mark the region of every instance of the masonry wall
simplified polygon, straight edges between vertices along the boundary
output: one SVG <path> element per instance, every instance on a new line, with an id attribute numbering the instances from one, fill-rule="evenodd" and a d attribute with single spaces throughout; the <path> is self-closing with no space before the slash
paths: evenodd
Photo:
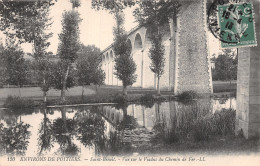
<path id="1" fill-rule="evenodd" d="M 187 0 L 182 3 L 184 9 L 179 15 L 177 23 L 177 38 L 176 45 L 177 43 L 176 56 L 177 61 L 176 65 L 175 88 L 175 93 L 180 93 L 184 91 L 191 90 L 195 91 L 199 93 L 212 93 L 212 83 L 210 75 L 210 67 L 208 61 L 209 56 L 208 51 L 207 41 L 206 30 L 206 9 L 204 0 Z"/>
<path id="2" fill-rule="evenodd" d="M 256 34 L 258 43 L 258 47 L 244 48 L 238 48 L 238 65 L 237 88 L 237 95 L 236 126 L 236 130 L 238 134 L 242 130 L 245 137 L 248 138 L 256 135 L 260 135 L 260 47 L 259 43 L 260 39 L 260 2 L 256 0 L 253 0 L 255 26 Z"/>

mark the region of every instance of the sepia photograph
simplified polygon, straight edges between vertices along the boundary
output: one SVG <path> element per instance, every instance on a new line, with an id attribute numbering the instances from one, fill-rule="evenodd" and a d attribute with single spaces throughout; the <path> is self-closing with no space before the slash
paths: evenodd
<path id="1" fill-rule="evenodd" d="M 0 166 L 57 166 L 77 166 L 106 165 L 117 166 L 132 165 L 139 166 L 147 165 L 164 166 L 168 165 L 185 166 L 260 166 L 260 0 L 0 0 Z"/>

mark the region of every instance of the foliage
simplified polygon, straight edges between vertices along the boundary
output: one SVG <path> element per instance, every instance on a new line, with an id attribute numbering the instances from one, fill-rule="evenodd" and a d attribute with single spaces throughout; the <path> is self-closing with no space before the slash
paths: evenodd
<path id="1" fill-rule="evenodd" d="M 185 103 L 187 103 L 193 100 L 194 99 L 198 98 L 200 96 L 194 91 L 185 91 L 177 95 L 178 101 Z"/>
<path id="2" fill-rule="evenodd" d="M 65 11 L 63 14 L 62 27 L 62 31 L 60 35 L 59 33 L 60 44 L 59 42 L 58 53 L 61 60 L 61 69 L 60 76 L 62 80 L 61 99 L 63 101 L 65 101 L 65 91 L 68 87 L 67 86 L 69 80 L 68 78 L 70 71 L 72 67 L 72 63 L 76 61 L 78 54 L 79 49 L 80 51 L 79 32 L 79 24 L 81 20 L 77 11 L 73 10 L 71 11 Z"/>
<path id="3" fill-rule="evenodd" d="M 145 106 L 147 108 L 152 108 L 153 104 L 154 106 L 155 100 L 155 99 L 153 95 L 151 94 L 144 94 L 146 95 L 142 95 L 140 99 L 141 105 Z"/>
<path id="4" fill-rule="evenodd" d="M 77 8 L 81 6 L 81 4 L 80 0 L 70 0 L 70 1 L 72 4 L 72 8 Z"/>
<path id="5" fill-rule="evenodd" d="M 77 112 L 77 115 L 76 113 L 75 117 L 77 121 L 77 130 L 78 134 L 77 139 L 81 141 L 81 143 L 85 146 L 93 146 L 93 145 L 97 146 L 101 144 L 105 136 L 103 135 L 105 134 L 104 132 L 106 128 L 105 126 L 105 122 L 100 115 L 96 114 L 97 113 L 92 113 L 84 110 L 83 112 Z"/>
<path id="6" fill-rule="evenodd" d="M 157 93 L 160 94 L 160 78 L 163 74 L 164 72 L 165 60 L 164 54 L 165 52 L 165 48 L 162 42 L 162 35 L 159 29 L 161 25 L 169 23 L 169 19 L 175 17 L 180 7 L 180 3 L 176 0 L 168 1 L 158 0 L 160 1 L 154 0 L 150 0 L 152 1 L 142 1 L 138 3 L 140 5 L 135 9 L 134 14 L 134 15 L 137 21 L 138 21 L 140 25 L 144 25 L 146 28 L 151 30 L 151 36 L 150 34 L 149 38 L 151 41 L 152 45 L 150 49 L 149 50 L 149 56 L 151 60 L 150 68 L 152 72 L 156 74 L 157 80 Z"/>
<path id="7" fill-rule="evenodd" d="M 58 118 L 59 119 L 55 119 L 52 126 L 52 131 L 54 135 L 55 140 L 62 146 L 64 146 L 71 142 L 70 138 L 71 139 L 69 134 L 75 131 L 76 124 L 74 120 L 70 119 L 66 119 Z"/>
<path id="8" fill-rule="evenodd" d="M 215 69 L 212 70 L 213 81 L 214 80 L 236 80 L 237 78 L 237 72 L 238 58 L 237 54 L 233 52 L 229 49 L 227 49 L 222 53 L 224 54 L 220 54 L 217 58 L 213 58 L 213 59 L 215 63 Z"/>
<path id="9" fill-rule="evenodd" d="M 96 85 L 102 85 L 104 81 L 105 75 L 104 71 L 101 68 L 101 62 L 100 49 L 99 49 L 93 45 L 94 46 L 86 46 L 82 45 L 81 51 L 79 55 L 79 57 L 76 62 L 76 66 L 77 70 L 78 81 L 79 85 L 90 85 L 90 83 L 92 83 Z"/>
<path id="10" fill-rule="evenodd" d="M 153 73 L 155 73 L 158 78 L 160 78 L 163 74 L 164 73 L 165 59 L 164 55 L 165 49 L 163 44 L 162 43 L 162 36 L 161 34 L 157 34 L 157 35 L 152 34 L 151 37 L 152 46 L 149 50 L 149 56 L 151 60 L 150 68 Z"/>
<path id="11" fill-rule="evenodd" d="M 2 151 L 6 151 L 7 154 L 18 155 L 24 155 L 27 148 L 29 142 L 28 140 L 30 137 L 30 133 L 27 129 L 31 126 L 28 124 L 24 124 L 22 121 L 14 126 L 7 127 L 7 128 L 0 124 L 0 146 L 1 144 L 0 152 Z"/>
<path id="12" fill-rule="evenodd" d="M 39 78 L 41 90 L 43 91 L 44 100 L 46 101 L 46 93 L 49 89 L 51 85 L 50 82 L 50 72 L 46 56 L 47 54 L 46 50 L 50 44 L 48 40 L 52 35 L 52 33 L 47 32 L 52 23 L 49 18 L 50 8 L 54 4 L 54 0 L 36 1 L 14 1 L 4 0 L 0 2 L 0 16 L 2 16 L 0 22 L 1 23 L 0 28 L 8 37 L 18 39 L 20 43 L 28 42 L 33 44 L 33 57 L 35 58 L 38 68 L 36 71 L 38 78 Z"/>
<path id="13" fill-rule="evenodd" d="M 6 78 L 5 77 L 5 63 L 3 55 L 4 47 L 2 42 L 0 40 L 0 88 L 2 88 L 4 84 Z"/>
<path id="14" fill-rule="evenodd" d="M 53 137 L 52 124 L 50 120 L 47 116 L 47 113 L 46 108 L 43 113 L 44 114 L 43 123 L 42 121 L 40 127 L 39 132 L 38 143 L 39 147 L 40 151 L 39 149 L 39 154 L 40 154 L 45 150 L 49 150 L 53 147 L 52 143 Z"/>
<path id="15" fill-rule="evenodd" d="M 45 92 L 49 91 L 49 90 L 53 84 L 55 79 L 53 78 L 56 78 L 54 72 L 55 74 L 55 66 L 54 68 L 55 63 L 52 62 L 47 59 L 44 58 L 39 61 L 36 69 L 37 75 L 37 81 L 39 84 L 42 91 Z"/>
<path id="16" fill-rule="evenodd" d="M 62 90 L 63 88 L 63 84 L 64 78 L 63 76 L 67 69 L 67 65 L 63 63 L 60 61 L 59 61 L 53 65 L 51 71 L 52 69 L 52 78 L 51 83 L 52 81 L 52 87 L 57 90 Z M 66 85 L 66 89 L 73 87 L 75 84 L 75 78 L 74 80 L 75 71 L 71 66 L 72 69 L 69 72 L 67 78 Z"/>
<path id="17" fill-rule="evenodd" d="M 172 0 L 168 1 L 160 0 L 150 0 L 148 1 L 140 1 L 138 2 L 138 6 L 134 11 L 134 16 L 141 26 L 142 25 L 149 27 L 154 24 L 162 25 L 169 22 L 170 17 L 171 18 L 175 19 L 176 18 L 178 13 L 181 9 L 181 1 L 179 0 Z"/>
<path id="18" fill-rule="evenodd" d="M 11 96 L 7 96 L 9 97 L 5 100 L 4 107 L 13 109 L 13 111 L 18 112 L 16 111 L 26 112 L 22 110 L 19 109 L 29 108 L 31 108 L 35 107 L 35 105 L 33 101 L 34 100 L 19 98 L 21 97 Z"/>
<path id="19" fill-rule="evenodd" d="M 109 10 L 111 14 L 116 12 L 117 9 L 117 11 L 121 11 L 127 7 L 131 7 L 135 5 L 136 4 L 135 1 L 127 0 L 122 1 L 112 0 L 97 0 L 99 1 L 93 0 L 92 3 L 92 8 L 96 9 L 97 10 Z"/>
<path id="20" fill-rule="evenodd" d="M 65 11 L 62 16 L 63 17 L 62 24 L 62 31 L 60 35 L 59 33 L 60 44 L 59 42 L 58 52 L 60 59 L 68 63 L 72 63 L 73 62 L 77 59 L 78 55 L 79 54 L 77 54 L 80 49 L 79 34 L 79 24 L 81 21 L 80 16 L 79 18 L 79 13 L 75 11 Z"/>
<path id="21" fill-rule="evenodd" d="M 114 45 L 113 45 L 115 56 L 115 73 L 114 73 L 118 79 L 122 81 L 123 85 L 124 94 L 126 94 L 126 87 L 133 84 L 136 80 L 136 76 L 137 77 L 135 73 L 136 69 L 136 65 L 131 55 L 131 50 L 128 45 L 127 40 L 127 35 L 124 29 L 124 17 L 122 12 L 116 12 L 115 16 L 116 22 L 116 27 L 114 27 L 114 37 L 115 35 L 114 41 Z"/>
<path id="22" fill-rule="evenodd" d="M 5 78 L 5 83 L 18 86 L 20 87 L 26 83 L 27 83 L 27 75 L 28 71 L 27 67 L 25 63 L 25 59 L 23 57 L 23 52 L 16 43 L 12 43 L 13 41 L 9 43 L 8 43 L 6 48 L 4 50 L 1 55 L 1 60 L 4 62 L 3 67 L 4 72 L 3 74 Z"/>
<path id="23" fill-rule="evenodd" d="M 36 38 L 44 34 L 44 38 L 48 38 L 48 36 L 52 34 L 46 34 L 42 32 L 52 24 L 49 21 L 48 16 L 50 8 L 54 4 L 54 0 L 34 1 L 18 1 L 2 0 L 0 3 L 0 29 L 8 36 L 13 37 L 17 37 L 20 42 L 30 42 L 28 43 L 36 42 L 37 44 Z M 47 45 L 50 43 L 46 43 Z"/>
<path id="24" fill-rule="evenodd" d="M 126 96 L 119 93 L 116 94 L 112 95 L 114 96 L 110 96 L 112 97 L 112 101 L 113 103 L 117 103 L 117 105 L 118 103 L 117 108 L 121 108 L 125 106 L 126 104 L 127 106 L 127 97 Z"/>

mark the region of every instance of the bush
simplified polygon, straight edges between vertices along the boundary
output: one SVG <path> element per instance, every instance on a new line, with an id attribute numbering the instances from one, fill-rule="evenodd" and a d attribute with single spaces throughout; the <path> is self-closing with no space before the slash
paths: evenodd
<path id="1" fill-rule="evenodd" d="M 198 98 L 199 96 L 196 92 L 192 91 L 186 91 L 182 92 L 182 93 L 177 95 L 177 97 L 178 101 L 186 103 L 187 102 L 189 102 L 193 100 L 194 99 Z"/>
<path id="2" fill-rule="evenodd" d="M 112 99 L 113 97 L 113 101 L 111 102 L 119 104 L 123 104 L 127 102 L 127 97 L 124 95 L 120 93 L 113 95 Z"/>
<path id="3" fill-rule="evenodd" d="M 146 95 L 142 95 L 140 99 L 141 102 L 154 102 L 155 99 L 153 95 L 151 94 L 144 94 Z"/>
<path id="4" fill-rule="evenodd" d="M 32 108 L 38 106 L 33 100 L 29 99 L 23 99 L 19 97 L 15 96 L 8 96 L 8 97 L 5 102 L 4 105 L 4 107 L 14 109 Z"/>
<path id="5" fill-rule="evenodd" d="M 140 99 L 141 105 L 147 108 L 152 108 L 155 102 L 155 99 L 153 95 L 151 94 L 144 94 L 146 95 L 142 95 Z"/>

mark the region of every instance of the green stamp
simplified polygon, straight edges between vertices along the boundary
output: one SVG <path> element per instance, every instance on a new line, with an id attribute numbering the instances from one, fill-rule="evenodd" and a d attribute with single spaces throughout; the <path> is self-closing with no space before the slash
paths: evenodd
<path id="1" fill-rule="evenodd" d="M 220 29 L 220 33 L 219 36 L 221 40 L 221 48 L 230 48 L 245 47 L 256 46 L 257 44 L 255 33 L 254 19 L 253 14 L 253 7 L 251 3 L 244 3 L 242 4 L 241 4 L 218 5 L 218 24 Z"/>

